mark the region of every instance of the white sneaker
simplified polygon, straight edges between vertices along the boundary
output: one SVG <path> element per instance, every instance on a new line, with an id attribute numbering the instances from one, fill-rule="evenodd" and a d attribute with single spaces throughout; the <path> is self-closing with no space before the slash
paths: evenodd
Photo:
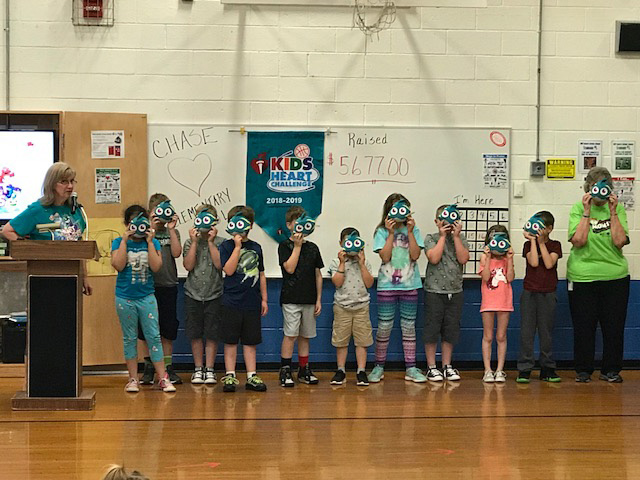
<path id="1" fill-rule="evenodd" d="M 128 382 L 125 387 L 125 391 L 127 392 L 134 393 L 138 393 L 139 391 L 139 382 L 137 378 L 130 378 Z"/>
<path id="2" fill-rule="evenodd" d="M 446 365 L 445 364 L 443 374 L 444 372 L 444 378 L 448 381 L 459 381 L 461 377 L 460 376 L 458 370 L 453 368 L 451 365 Z"/>
<path id="3" fill-rule="evenodd" d="M 486 371 L 485 372 L 482 381 L 486 383 L 494 383 L 496 380 L 494 374 L 495 373 L 490 370 Z"/>
<path id="4" fill-rule="evenodd" d="M 444 380 L 444 377 L 442 373 L 436 368 L 428 368 L 427 372 L 426 373 L 427 380 L 434 382 L 440 382 Z"/>
<path id="5" fill-rule="evenodd" d="M 160 379 L 158 383 L 158 387 L 164 392 L 170 393 L 171 392 L 175 392 L 176 390 L 175 386 L 171 383 L 169 379 L 168 374 L 165 373 L 165 376 L 161 379 Z"/>
<path id="6" fill-rule="evenodd" d="M 201 367 L 196 367 L 195 371 L 194 372 L 191 377 L 191 383 L 194 384 L 201 384 L 205 383 L 205 373 L 203 368 Z"/>
<path id="7" fill-rule="evenodd" d="M 213 369 L 206 368 L 205 372 L 205 376 L 204 383 L 209 385 L 213 385 L 217 383 L 217 378 L 215 373 Z"/>
<path id="8" fill-rule="evenodd" d="M 500 370 L 495 372 L 495 382 L 499 383 L 503 383 L 506 382 L 507 375 L 506 374 L 504 371 Z"/>

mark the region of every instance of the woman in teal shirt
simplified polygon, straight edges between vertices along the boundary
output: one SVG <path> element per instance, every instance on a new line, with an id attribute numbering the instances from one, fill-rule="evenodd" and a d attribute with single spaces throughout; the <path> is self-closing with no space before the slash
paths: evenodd
<path id="1" fill-rule="evenodd" d="M 568 295 L 574 330 L 574 356 L 577 382 L 588 383 L 594 370 L 596 326 L 600 323 L 603 339 L 603 354 L 600 379 L 614 383 L 623 382 L 619 373 L 622 368 L 624 340 L 624 332 L 629 294 L 630 280 L 627 260 L 622 253 L 622 248 L 629 243 L 626 211 L 612 192 L 607 200 L 592 197 L 591 192 L 595 184 L 604 180 L 611 190 L 612 184 L 611 173 L 604 167 L 594 167 L 589 171 L 584 184 L 585 196 L 571 208 L 569 223 L 569 241 L 573 244 L 567 265 Z"/>
<path id="2" fill-rule="evenodd" d="M 43 196 L 28 207 L 3 227 L 2 234 L 7 240 L 15 241 L 19 238 L 27 238 L 33 240 L 66 240 L 77 241 L 81 238 L 86 225 L 80 209 L 72 213 L 71 198 L 76 182 L 76 171 L 64 162 L 57 162 L 48 169 L 43 184 Z M 92 290 L 85 275 L 84 279 L 83 290 L 85 294 L 90 295 Z M 49 224 L 56 225 L 43 232 L 38 231 L 37 225 Z"/>

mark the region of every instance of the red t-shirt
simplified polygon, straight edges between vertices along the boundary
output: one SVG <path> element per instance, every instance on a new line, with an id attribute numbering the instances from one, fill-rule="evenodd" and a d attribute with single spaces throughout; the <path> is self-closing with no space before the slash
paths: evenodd
<path id="1" fill-rule="evenodd" d="M 526 272 L 523 285 L 526 290 L 539 293 L 548 293 L 555 292 L 558 283 L 557 268 L 557 261 L 553 268 L 547 269 L 544 264 L 541 254 L 539 252 L 539 263 L 538 267 L 532 267 L 527 260 L 526 265 Z M 562 257 L 562 251 L 561 242 L 549 239 L 545 244 L 549 253 L 556 253 L 559 259 Z M 524 245 L 523 250 L 523 256 L 525 259 L 531 248 L 531 242 L 527 241 Z"/>

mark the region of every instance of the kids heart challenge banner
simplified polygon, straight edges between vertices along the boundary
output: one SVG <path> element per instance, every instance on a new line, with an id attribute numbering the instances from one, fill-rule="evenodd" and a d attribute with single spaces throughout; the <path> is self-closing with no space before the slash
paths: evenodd
<path id="1" fill-rule="evenodd" d="M 254 208 L 256 215 L 255 222 L 270 236 L 279 243 L 286 240 L 290 235 L 285 222 L 286 211 L 293 206 L 302 206 L 310 217 L 316 218 L 322 211 L 323 182 L 324 132 L 294 131 L 296 132 L 248 132 L 246 187 L 246 203 Z"/>

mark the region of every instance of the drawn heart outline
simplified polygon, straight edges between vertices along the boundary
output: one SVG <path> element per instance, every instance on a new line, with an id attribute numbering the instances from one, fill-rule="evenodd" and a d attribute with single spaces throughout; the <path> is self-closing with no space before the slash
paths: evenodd
<path id="1" fill-rule="evenodd" d="M 212 162 L 210 157 L 205 153 L 200 153 L 192 159 L 187 157 L 183 157 L 175 158 L 169 162 L 167 166 L 168 174 L 175 182 L 199 196 L 200 196 L 202 187 L 211 174 L 212 168 Z M 175 175 L 172 172 L 172 167 L 176 162 L 189 161 L 195 164 L 198 162 L 199 157 L 205 158 L 208 165 L 208 170 L 206 174 L 198 186 L 197 190 L 186 184 L 177 179 Z M 177 172 L 181 168 L 176 164 Z"/>

